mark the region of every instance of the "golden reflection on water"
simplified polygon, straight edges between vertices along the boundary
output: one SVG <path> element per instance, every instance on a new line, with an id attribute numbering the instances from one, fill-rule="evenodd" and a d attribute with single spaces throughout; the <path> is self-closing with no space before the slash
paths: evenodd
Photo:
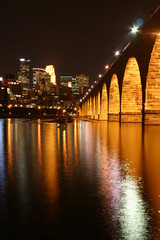
<path id="1" fill-rule="evenodd" d="M 122 162 L 121 164 L 122 170 L 123 176 L 122 174 L 121 187 L 121 202 L 120 217 L 122 232 L 124 239 L 145 239 L 148 235 L 149 216 L 147 210 L 147 206 L 143 198 L 142 194 L 142 190 L 141 188 L 143 184 L 141 180 L 142 180 L 143 170 L 143 141 L 142 128 L 141 124 L 121 124 L 121 135 L 120 139 L 121 145 L 120 147 L 121 151 L 121 158 Z"/>
<path id="2" fill-rule="evenodd" d="M 71 128 L 74 128 L 74 135 L 73 133 L 74 139 L 74 144 L 73 149 L 74 153 L 74 157 L 76 164 L 76 166 L 78 166 L 78 162 L 79 154 L 78 155 L 79 147 L 79 135 L 80 123 L 76 121 L 74 121 L 74 126 Z"/>
<path id="3" fill-rule="evenodd" d="M 130 175 L 134 175 L 139 176 L 142 174 L 143 168 L 143 143 L 142 128 L 141 124 L 129 124 L 125 123 L 127 124 L 121 124 L 121 144 L 120 149 L 121 153 L 122 162 L 123 164 L 123 160 L 125 165 L 129 165 L 130 171 Z"/>
<path id="4" fill-rule="evenodd" d="M 52 125 L 46 124 L 45 129 L 45 134 L 43 134 L 42 141 L 42 146 L 43 162 L 42 171 L 44 171 L 44 176 L 46 183 L 46 187 L 47 193 L 52 200 L 56 197 L 58 193 L 57 170 L 57 150 L 56 131 L 57 131 L 55 125 Z"/>
<path id="5" fill-rule="evenodd" d="M 109 214 L 104 211 L 109 207 L 106 206 L 110 205 L 110 212 L 114 225 L 117 224 L 117 228 L 119 225 L 119 232 L 121 232 L 122 238 L 127 240 L 130 239 L 145 239 L 148 234 L 148 221 L 149 217 L 147 211 L 146 205 L 143 199 L 141 189 L 142 184 L 141 179 L 141 175 L 143 171 L 142 166 L 143 166 L 142 137 L 142 129 L 141 125 L 133 125 L 121 124 L 121 126 L 117 123 L 110 123 L 108 124 L 102 123 L 99 128 L 97 128 L 98 133 L 101 144 L 99 144 L 100 149 L 99 152 L 100 158 L 98 159 L 100 162 L 100 167 L 98 168 L 101 173 L 101 193 L 104 197 L 103 208 L 103 214 L 107 219 L 107 214 Z"/>
<path id="6" fill-rule="evenodd" d="M 53 123 L 43 123 L 40 119 L 36 122 L 31 122 L 23 123 L 8 119 L 6 127 L 7 145 L 7 156 L 8 172 L 9 178 L 18 177 L 18 186 L 22 195 L 27 196 L 27 190 L 26 186 L 30 175 L 33 179 L 33 184 L 37 184 L 34 178 L 36 172 L 41 185 L 39 187 L 44 194 L 44 200 L 53 206 L 61 191 L 59 185 L 60 177 L 64 178 L 68 191 L 76 189 L 74 179 L 78 176 L 82 176 L 81 170 L 86 178 L 86 184 L 90 184 L 94 183 L 97 187 L 102 206 L 101 207 L 103 220 L 107 227 L 108 221 L 108 214 L 112 223 L 124 240 L 133 239 L 147 240 L 150 217 L 148 207 L 152 209 L 156 212 L 155 227 L 159 229 L 160 201 L 160 160 L 159 156 L 160 134 L 160 127 L 154 126 L 146 126 L 142 128 L 141 124 L 126 124 L 99 122 L 92 122 L 76 121 L 72 124 L 67 124 L 67 127 L 62 126 L 58 127 Z M 50 207 L 48 207 L 48 214 L 50 211 Z M 146 200 L 144 197 L 144 192 L 146 195 Z"/>
<path id="7" fill-rule="evenodd" d="M 42 161 L 42 150 L 41 149 L 42 147 L 41 143 L 42 145 L 41 140 L 41 121 L 42 120 L 38 119 L 38 123 L 37 136 L 37 143 L 38 155 L 38 159 L 39 167 L 41 167 Z"/>
<path id="8" fill-rule="evenodd" d="M 148 227 L 149 221 L 148 223 L 149 218 L 146 207 L 146 205 L 142 197 L 142 194 L 139 188 L 138 183 L 132 176 L 127 175 L 124 180 L 123 178 L 121 184 L 121 201 L 120 216 L 120 221 L 122 232 L 123 237 L 127 240 L 130 239 L 147 239 L 148 233 Z"/>
<path id="9" fill-rule="evenodd" d="M 8 137 L 7 135 L 8 139 L 8 143 L 7 141 L 8 145 L 7 147 L 8 149 L 8 167 L 9 175 L 13 174 L 12 173 L 12 163 L 13 165 L 12 158 L 12 151 L 11 144 L 12 146 L 11 131 L 11 119 L 8 119 L 7 122 L 7 131 Z"/>
<path id="10" fill-rule="evenodd" d="M 144 163 L 145 169 L 144 167 L 145 184 L 149 197 L 151 206 L 154 212 L 156 213 L 157 219 L 155 222 L 155 226 L 159 229 L 160 229 L 160 127 L 154 126 L 145 126 L 144 133 Z"/>

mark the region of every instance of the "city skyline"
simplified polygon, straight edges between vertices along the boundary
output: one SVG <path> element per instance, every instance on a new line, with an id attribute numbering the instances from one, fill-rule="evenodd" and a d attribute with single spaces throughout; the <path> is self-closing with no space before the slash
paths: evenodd
<path id="1" fill-rule="evenodd" d="M 41 5 L 34 2 L 31 6 L 30 2 L 23 8 L 18 0 L 13 3 L 6 2 L 2 4 L 1 20 L 3 24 L 1 26 L 1 35 L 2 33 L 0 52 L 1 56 L 0 67 L 0 75 L 3 76 L 6 74 L 14 74 L 16 79 L 19 68 L 19 59 L 24 58 L 31 59 L 31 67 L 42 67 L 52 64 L 54 65 L 57 78 L 61 75 L 74 75 L 83 73 L 89 76 L 92 84 L 97 79 L 99 74 L 103 74 L 105 70 L 104 68 L 106 64 L 111 64 L 114 60 L 114 51 L 123 49 L 128 42 L 131 41 L 133 36 L 129 35 L 130 27 L 138 21 L 147 22 L 150 16 L 159 4 L 159 1 L 146 2 L 142 1 L 135 1 L 132 3 L 125 1 L 115 7 L 115 2 L 101 3 L 79 3 L 73 4 L 73 2 L 65 3 L 54 3 Z"/>

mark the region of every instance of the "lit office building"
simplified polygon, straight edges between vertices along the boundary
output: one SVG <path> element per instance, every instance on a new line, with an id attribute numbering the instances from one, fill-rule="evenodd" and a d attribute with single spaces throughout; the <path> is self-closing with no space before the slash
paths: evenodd
<path id="1" fill-rule="evenodd" d="M 76 75 L 76 79 L 79 85 L 80 86 L 89 87 L 89 76 L 82 74 L 78 75 Z"/>
<path id="2" fill-rule="evenodd" d="M 8 82 L 4 79 L 1 77 L 0 78 L 0 106 L 2 106 L 7 105 L 9 101 L 8 86 Z"/>
<path id="3" fill-rule="evenodd" d="M 64 75 L 65 76 L 60 76 L 60 83 L 59 94 L 61 99 L 64 100 L 71 100 L 72 96 L 72 76 Z"/>
<path id="4" fill-rule="evenodd" d="M 65 87 L 63 88 L 67 87 L 70 87 L 71 89 L 72 85 L 72 76 L 60 76 L 60 87 Z"/>
<path id="5" fill-rule="evenodd" d="M 72 91 L 73 95 L 78 97 L 79 95 L 79 85 L 76 78 L 72 78 Z"/>
<path id="6" fill-rule="evenodd" d="M 88 90 L 89 86 L 89 76 L 82 74 L 78 75 L 76 77 L 77 82 L 79 86 L 79 93 L 81 96 L 85 94 Z"/>
<path id="7" fill-rule="evenodd" d="M 29 79 L 30 75 L 29 77 L 30 73 L 30 60 L 27 60 L 23 58 L 21 58 L 20 61 L 20 71 L 18 73 L 18 79 L 21 84 L 24 90 L 25 89 L 29 89 L 30 87 L 30 81 Z"/>
<path id="8" fill-rule="evenodd" d="M 33 76 L 32 82 L 33 88 L 33 90 L 40 90 L 42 92 L 48 91 L 49 93 L 50 81 L 50 75 L 44 70 L 46 69 L 38 68 L 33 68 L 32 76 Z"/>
<path id="9" fill-rule="evenodd" d="M 45 70 L 50 76 L 50 83 L 55 84 L 56 84 L 56 79 L 55 70 L 53 66 L 54 65 L 49 65 L 47 66 L 46 66 Z"/>
<path id="10" fill-rule="evenodd" d="M 8 86 L 7 91 L 9 95 L 9 102 L 15 101 L 13 102 L 19 102 L 21 100 L 22 94 L 22 87 L 20 81 L 15 79 L 14 76 L 15 75 L 6 74 L 8 75 L 6 75 L 4 80 L 7 82 Z"/>

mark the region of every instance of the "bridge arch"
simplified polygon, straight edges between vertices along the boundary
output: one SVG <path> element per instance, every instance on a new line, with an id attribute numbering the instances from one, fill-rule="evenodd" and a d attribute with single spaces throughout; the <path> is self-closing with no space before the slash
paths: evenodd
<path id="1" fill-rule="evenodd" d="M 128 60 L 126 67 L 123 79 L 122 88 L 121 109 L 121 122 L 142 122 L 142 88 L 140 72 L 138 64 L 136 58 L 132 57 Z"/>
<path id="2" fill-rule="evenodd" d="M 151 55 L 148 71 L 146 83 L 146 87 L 145 106 L 145 123 L 159 123 L 160 125 L 160 35 L 158 35 L 155 41 Z"/>
<path id="3" fill-rule="evenodd" d="M 118 79 L 116 74 L 113 74 L 110 85 L 109 96 L 109 121 L 119 121 L 120 105 L 120 97 L 119 88 Z"/>
<path id="4" fill-rule="evenodd" d="M 100 108 L 100 120 L 108 120 L 108 100 L 107 87 L 105 83 L 104 82 L 102 89 L 101 97 Z"/>

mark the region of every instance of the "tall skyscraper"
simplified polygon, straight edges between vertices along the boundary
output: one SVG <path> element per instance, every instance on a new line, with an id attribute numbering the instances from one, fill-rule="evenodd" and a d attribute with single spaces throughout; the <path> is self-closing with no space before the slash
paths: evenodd
<path id="1" fill-rule="evenodd" d="M 45 69 L 39 68 L 33 68 L 32 70 L 32 74 L 33 78 L 32 81 L 33 89 L 35 90 L 39 90 L 43 92 L 45 91 L 49 91 L 50 83 L 50 77 L 49 73 L 46 72 Z"/>
<path id="2" fill-rule="evenodd" d="M 29 80 L 30 76 L 30 60 L 27 60 L 23 58 L 21 58 L 20 61 L 20 69 L 18 73 L 18 79 L 22 86 L 24 90 L 27 89 L 31 88 L 30 87 L 30 78 Z"/>
<path id="3" fill-rule="evenodd" d="M 56 79 L 55 70 L 53 66 L 54 65 L 49 65 L 47 66 L 46 66 L 45 70 L 50 76 L 50 81 L 52 84 L 56 84 Z"/>
<path id="4" fill-rule="evenodd" d="M 79 85 L 76 78 L 72 78 L 72 92 L 74 96 L 79 96 Z"/>

